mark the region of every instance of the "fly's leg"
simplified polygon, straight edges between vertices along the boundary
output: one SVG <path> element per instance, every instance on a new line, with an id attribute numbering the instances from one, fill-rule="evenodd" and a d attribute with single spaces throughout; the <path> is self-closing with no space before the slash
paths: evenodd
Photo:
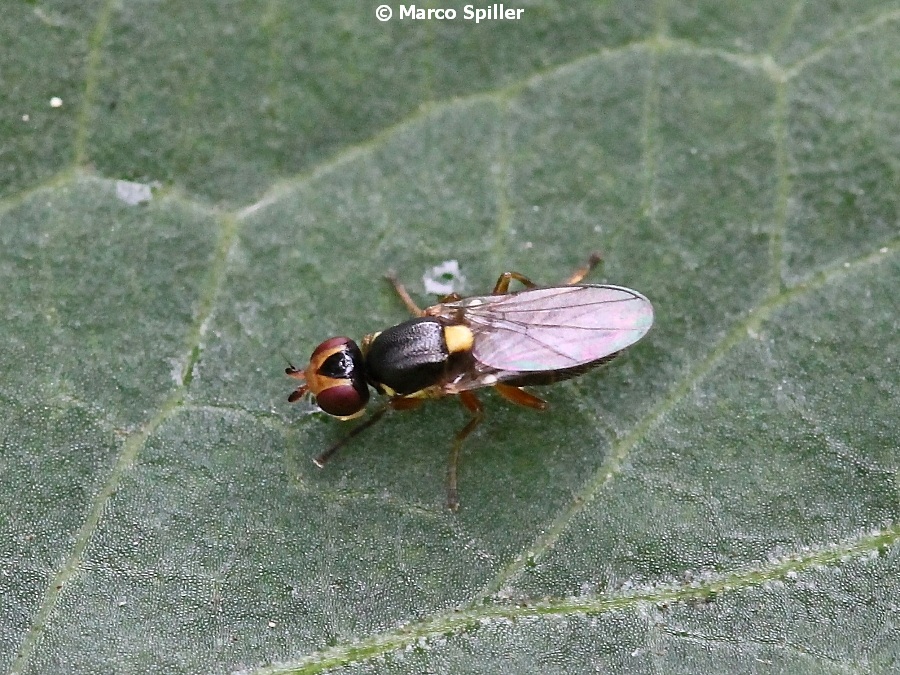
<path id="1" fill-rule="evenodd" d="M 498 393 L 507 400 L 515 404 L 537 410 L 545 410 L 547 406 L 546 402 L 542 399 L 518 387 L 502 384 L 498 384 L 493 386 Z"/>
<path id="2" fill-rule="evenodd" d="M 415 316 L 420 317 L 425 315 L 425 311 L 418 307 L 411 297 L 403 284 L 398 279 L 394 272 L 389 272 L 386 276 L 386 278 L 391 284 L 395 291 L 409 311 Z"/>
<path id="3" fill-rule="evenodd" d="M 587 264 L 577 269 L 564 283 L 564 285 L 573 285 L 578 283 L 594 269 L 602 260 L 602 258 L 599 253 L 593 252 L 590 257 Z"/>
<path id="4" fill-rule="evenodd" d="M 463 298 L 455 292 L 442 297 L 439 301 L 439 305 L 435 307 L 424 310 L 418 307 L 409 294 L 405 287 L 398 279 L 395 273 L 389 272 L 386 276 L 386 278 L 409 311 L 415 316 L 420 317 L 429 315 L 429 309 L 433 313 L 436 308 L 441 304 L 455 302 Z"/>
<path id="5" fill-rule="evenodd" d="M 342 447 L 355 437 L 376 423 L 382 418 L 389 407 L 389 403 L 382 406 L 378 409 L 369 417 L 351 429 L 349 433 L 314 458 L 313 461 L 319 468 L 323 468 L 330 458 Z"/>
<path id="6" fill-rule="evenodd" d="M 398 396 L 393 398 L 389 401 L 389 405 L 392 409 L 400 411 L 416 409 L 423 403 L 425 399 L 416 397 Z"/>
<path id="7" fill-rule="evenodd" d="M 389 272 L 386 277 L 404 304 L 413 315 L 419 317 L 427 315 L 427 310 L 422 310 L 412 299 L 405 287 L 398 279 L 395 273 Z M 528 288 L 536 288 L 537 284 L 518 272 L 509 271 L 501 274 L 498 279 L 492 292 L 493 295 L 503 295 L 508 293 L 510 283 L 514 280 L 518 281 Z M 592 253 L 587 264 L 577 269 L 569 278 L 564 281 L 564 285 L 573 285 L 578 283 L 594 269 L 603 260 L 598 253 Z M 440 299 L 441 304 L 458 301 L 462 297 L 457 293 L 452 293 Z"/>
<path id="8" fill-rule="evenodd" d="M 459 399 L 472 415 L 470 420 L 455 436 L 450 455 L 447 473 L 447 508 L 455 513 L 459 508 L 459 503 L 457 481 L 457 471 L 461 446 L 466 437 L 476 428 L 483 418 L 483 408 L 476 396 L 471 391 L 464 391 L 459 393 Z"/>
<path id="9" fill-rule="evenodd" d="M 514 272 L 504 272 L 498 279 L 496 284 L 492 292 L 493 295 L 499 295 L 506 294 L 512 280 L 516 280 L 523 284 L 527 289 L 535 288 L 537 285 L 520 273 Z M 602 258 L 598 253 L 592 253 L 587 264 L 577 269 L 568 279 L 564 281 L 564 285 L 571 285 L 579 283 L 588 274 L 601 262 Z"/>
<path id="10" fill-rule="evenodd" d="M 517 280 L 528 288 L 535 288 L 537 285 L 520 273 L 514 272 L 504 272 L 498 279 L 496 284 L 492 292 L 493 295 L 502 295 L 507 293 L 510 284 L 513 279 Z"/>
<path id="11" fill-rule="evenodd" d="M 374 412 L 370 417 L 358 424 L 346 435 L 314 458 L 313 462 L 320 468 L 324 467 L 328 460 L 342 447 L 355 437 L 378 422 L 389 409 L 400 410 L 408 410 L 419 406 L 423 399 L 396 397 L 388 401 Z"/>

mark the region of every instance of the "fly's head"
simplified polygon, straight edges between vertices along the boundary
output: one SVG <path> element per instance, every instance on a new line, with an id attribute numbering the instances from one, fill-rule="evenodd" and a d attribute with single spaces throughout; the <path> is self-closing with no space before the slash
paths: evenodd
<path id="1" fill-rule="evenodd" d="M 290 376 L 305 380 L 305 384 L 296 389 L 287 399 L 291 402 L 296 401 L 309 391 L 316 399 L 317 405 L 326 413 L 340 419 L 351 419 L 361 415 L 369 399 L 369 391 L 366 381 L 363 355 L 356 343 L 347 337 L 333 337 L 323 342 L 313 351 L 308 365 L 303 371 L 290 366 L 284 371 Z"/>

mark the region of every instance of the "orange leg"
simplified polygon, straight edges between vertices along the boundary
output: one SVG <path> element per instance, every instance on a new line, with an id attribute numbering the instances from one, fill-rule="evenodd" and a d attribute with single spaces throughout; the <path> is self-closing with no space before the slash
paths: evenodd
<path id="1" fill-rule="evenodd" d="M 397 396 L 389 400 L 389 405 L 392 409 L 400 411 L 414 409 L 418 407 L 426 400 L 422 398 L 418 398 L 399 396 Z"/>
<path id="2" fill-rule="evenodd" d="M 502 384 L 493 385 L 498 394 L 512 403 L 537 410 L 545 410 L 547 406 L 546 402 L 542 399 L 518 387 Z"/>
<path id="3" fill-rule="evenodd" d="M 578 283 L 586 276 L 600 263 L 602 259 L 599 253 L 594 252 L 591 255 L 587 264 L 577 269 L 564 283 L 566 285 L 573 285 Z"/>
<path id="4" fill-rule="evenodd" d="M 510 283 L 513 279 L 517 280 L 528 288 L 535 288 L 537 285 L 521 274 L 516 272 L 504 272 L 498 279 L 492 292 L 495 295 L 507 294 Z"/>
<path id="5" fill-rule="evenodd" d="M 414 316 L 420 317 L 425 315 L 425 312 L 414 302 L 403 284 L 398 279 L 394 272 L 389 272 L 386 277 L 393 287 L 395 291 L 408 309 Z"/>
<path id="6" fill-rule="evenodd" d="M 527 288 L 535 288 L 536 284 L 522 274 L 515 272 L 504 272 L 498 279 L 492 294 L 497 295 L 507 294 L 511 280 L 516 280 L 523 284 Z M 564 285 L 570 285 L 577 284 L 599 264 L 601 260 L 601 256 L 596 253 L 592 253 L 587 264 L 577 269 L 569 278 L 564 281 Z"/>
<path id="7" fill-rule="evenodd" d="M 464 440 L 477 426 L 483 418 L 483 409 L 477 397 L 470 391 L 464 391 L 459 394 L 460 402 L 472 413 L 473 417 L 455 436 L 451 451 L 447 473 L 447 508 L 452 511 L 458 511 L 459 503 L 457 483 L 457 471 L 461 446 Z"/>
<path id="8" fill-rule="evenodd" d="M 427 310 L 422 310 L 413 300 L 404 286 L 398 279 L 394 272 L 389 272 L 386 277 L 404 304 L 414 316 L 423 316 L 427 315 Z M 534 288 L 538 285 L 518 272 L 508 271 L 500 275 L 492 292 L 493 295 L 507 294 L 511 280 L 517 280 L 527 288 Z M 563 283 L 567 285 L 577 284 L 601 262 L 602 258 L 598 253 L 592 253 L 587 264 L 579 268 L 569 277 Z M 452 293 L 440 299 L 440 303 L 446 303 L 458 301 L 462 297 L 457 293 Z"/>

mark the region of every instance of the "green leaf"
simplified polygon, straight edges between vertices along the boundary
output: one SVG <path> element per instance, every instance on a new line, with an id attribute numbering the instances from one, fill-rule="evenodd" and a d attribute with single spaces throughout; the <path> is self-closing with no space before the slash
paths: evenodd
<path id="1" fill-rule="evenodd" d="M 900 190 L 900 7 L 894 2 L 610 3 L 526 3 L 519 21 L 447 20 L 375 20 L 376 2 L 74 3 L 11 3 L 0 25 L 0 436 L 0 670 L 12 673 L 151 672 L 891 672 L 900 667 L 900 426 Z M 657 322 L 649 336 L 607 367 L 542 391 L 552 410 L 538 415 L 485 392 L 486 420 L 466 442 L 460 469 L 461 512 L 444 510 L 447 451 L 468 414 L 450 399 L 389 416 L 318 470 L 309 459 L 346 433 L 348 425 L 286 402 L 285 356 L 301 367 L 316 344 L 333 334 L 358 337 L 405 319 L 405 310 L 381 276 L 393 268 L 422 305 L 430 303 L 422 276 L 445 261 L 458 260 L 466 294 L 488 292 L 500 271 L 517 270 L 544 284 L 561 281 L 594 250 L 605 262 L 590 279 L 634 287 L 654 301 Z"/>

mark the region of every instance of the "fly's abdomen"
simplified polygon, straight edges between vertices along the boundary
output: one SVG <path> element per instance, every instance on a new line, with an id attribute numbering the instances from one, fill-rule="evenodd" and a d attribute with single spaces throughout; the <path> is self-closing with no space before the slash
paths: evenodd
<path id="1" fill-rule="evenodd" d="M 371 383 L 377 388 L 388 388 L 388 394 L 408 395 L 417 392 L 439 382 L 445 374 L 450 355 L 442 323 L 430 317 L 424 317 L 407 321 L 387 329 L 377 335 L 368 345 L 365 356 L 367 374 Z"/>

